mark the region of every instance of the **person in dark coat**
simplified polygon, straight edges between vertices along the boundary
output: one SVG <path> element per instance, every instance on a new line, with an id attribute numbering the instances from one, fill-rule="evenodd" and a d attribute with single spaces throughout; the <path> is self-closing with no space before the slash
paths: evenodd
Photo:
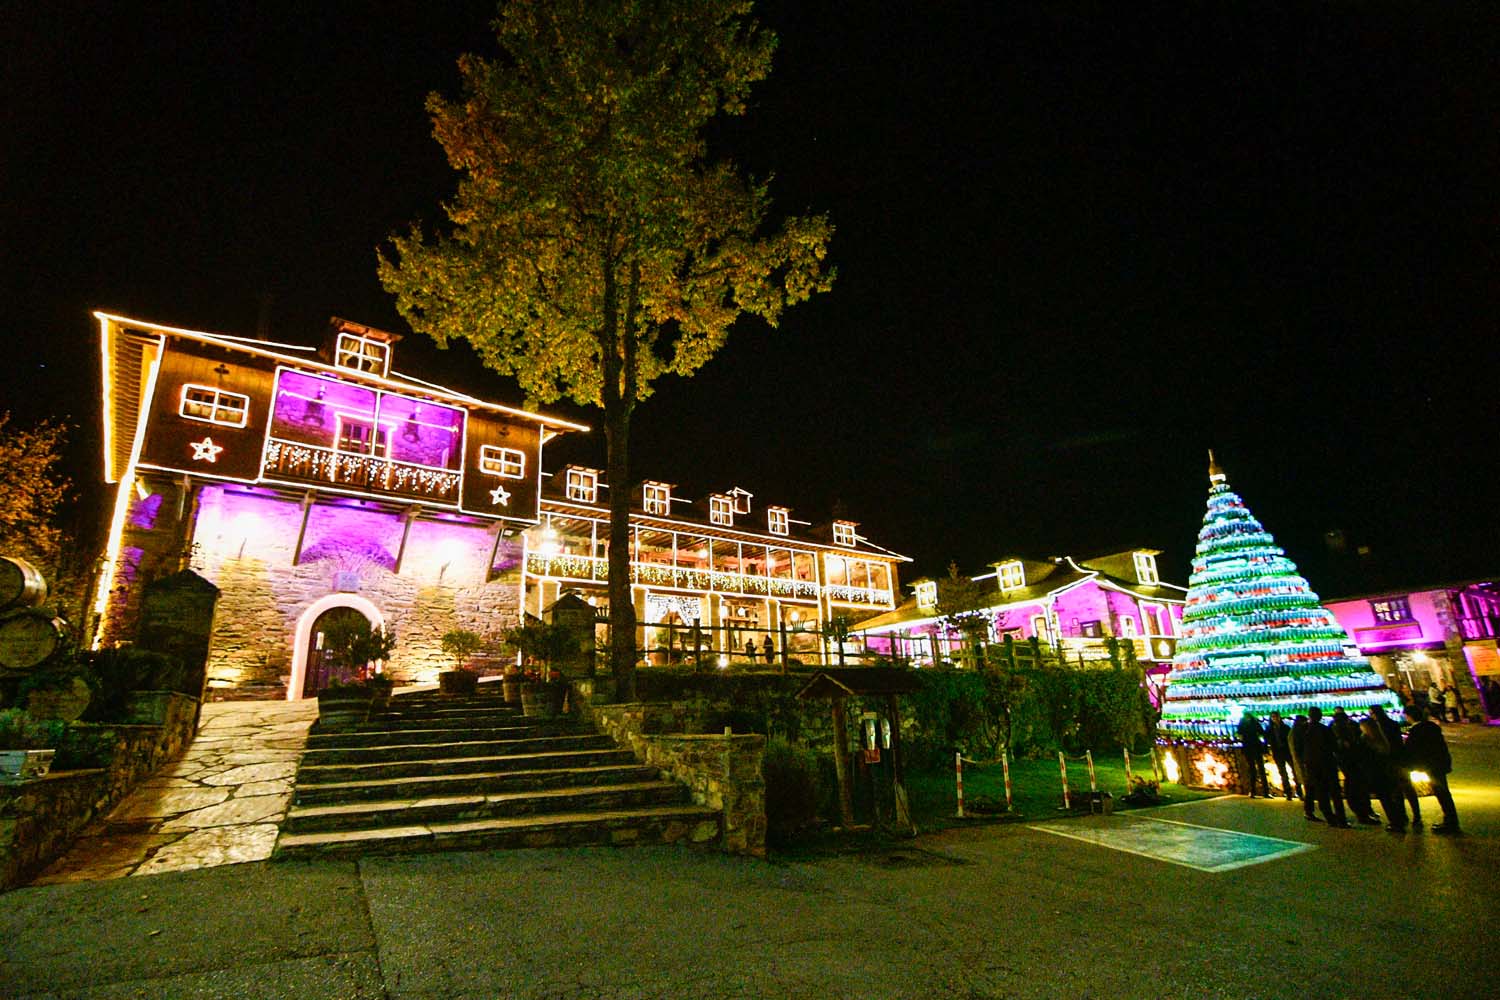
<path id="1" fill-rule="evenodd" d="M 775 653 L 772 638 L 768 635 L 764 638 L 763 649 L 763 655 L 768 665 L 774 663 Z"/>
<path id="2" fill-rule="evenodd" d="M 1308 791 L 1308 780 L 1304 757 L 1306 735 L 1309 724 L 1305 715 L 1296 715 L 1291 729 L 1289 743 L 1296 775 L 1300 789 L 1299 793 L 1303 801 L 1305 816 L 1310 820 L 1316 819 L 1313 800 Z"/>
<path id="3" fill-rule="evenodd" d="M 1448 785 L 1447 776 L 1452 770 L 1451 756 L 1441 729 L 1417 709 L 1412 714 L 1416 721 L 1407 734 L 1404 749 L 1406 761 L 1413 771 L 1419 770 L 1425 772 L 1430 780 L 1433 792 L 1443 812 L 1443 822 L 1432 828 L 1432 832 L 1440 834 L 1456 834 L 1460 832 L 1456 810 Z"/>
<path id="4" fill-rule="evenodd" d="M 1343 777 L 1343 793 L 1350 809 L 1363 825 L 1381 825 L 1381 820 L 1375 816 L 1370 804 L 1370 760 L 1359 728 L 1343 709 L 1335 709 L 1331 730 L 1336 754 Z"/>
<path id="5" fill-rule="evenodd" d="M 1293 800 L 1294 792 L 1300 799 L 1302 792 L 1295 766 L 1288 767 L 1292 764 L 1290 741 L 1291 730 L 1277 711 L 1272 711 L 1269 716 L 1269 723 L 1267 729 L 1267 743 L 1280 776 L 1282 789 L 1287 800 Z"/>
<path id="6" fill-rule="evenodd" d="M 1376 721 L 1390 749 L 1389 756 L 1386 761 L 1393 789 L 1393 802 L 1402 807 L 1393 811 L 1388 809 L 1388 826 L 1395 826 L 1398 832 L 1404 832 L 1407 827 L 1406 805 L 1410 807 L 1412 829 L 1419 831 L 1423 828 L 1420 801 L 1410 781 L 1409 770 L 1405 763 L 1403 736 L 1400 725 L 1387 714 L 1383 707 L 1378 705 L 1371 708 L 1371 717 Z M 1410 711 L 1414 713 L 1420 710 L 1420 706 L 1414 706 Z"/>
<path id="7" fill-rule="evenodd" d="M 752 664 L 755 662 L 757 654 L 757 648 L 753 638 L 746 639 L 745 650 L 745 654 L 747 658 Z"/>
<path id="8" fill-rule="evenodd" d="M 1322 713 L 1320 707 L 1312 706 L 1308 713 L 1308 724 L 1303 740 L 1304 781 L 1309 801 L 1316 801 L 1326 821 L 1333 827 L 1350 828 L 1344 809 L 1332 732 L 1322 724 Z"/>
<path id="9" fill-rule="evenodd" d="M 1359 723 L 1361 738 L 1364 743 L 1369 764 L 1369 779 L 1371 791 L 1378 799 L 1387 821 L 1386 829 L 1392 832 L 1405 832 L 1407 822 L 1403 800 L 1395 781 L 1392 749 L 1380 724 L 1373 713 Z"/>
<path id="10" fill-rule="evenodd" d="M 1262 797 L 1269 797 L 1264 761 L 1263 731 L 1259 720 L 1253 713 L 1245 712 L 1236 729 L 1241 741 L 1246 767 L 1246 778 L 1250 798 L 1256 798 L 1257 777 Z"/>

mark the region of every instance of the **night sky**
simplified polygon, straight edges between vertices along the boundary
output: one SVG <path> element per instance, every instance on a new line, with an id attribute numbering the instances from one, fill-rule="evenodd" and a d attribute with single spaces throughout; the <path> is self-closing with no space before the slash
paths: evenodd
<path id="1" fill-rule="evenodd" d="M 1184 584 L 1206 494 L 1206 448 L 1215 448 L 1235 487 L 1325 596 L 1500 573 L 1497 314 L 1500 165 L 1500 19 L 1491 3 L 1177 4 L 761 3 L 756 14 L 782 37 L 772 78 L 756 89 L 750 116 L 714 127 L 712 148 L 772 182 L 780 212 L 827 211 L 835 224 L 835 290 L 789 312 L 776 332 L 747 321 L 695 379 L 666 378 L 634 422 L 635 476 L 674 481 L 688 497 L 739 485 L 809 521 L 826 520 L 837 501 L 873 541 L 917 558 L 905 578 L 942 572 L 951 558 L 975 573 L 997 558 L 1160 548 L 1163 577 Z M 489 0 L 395 3 L 0 3 L 0 289 L 9 355 L 1 404 L 22 421 L 63 415 L 80 424 L 69 461 L 85 504 L 99 499 L 97 307 L 167 324 L 249 336 L 267 304 L 272 339 L 315 344 L 329 315 L 406 332 L 375 274 L 375 246 L 413 220 L 435 221 L 455 182 L 421 108 L 427 91 L 456 92 L 459 52 L 494 52 Z M 518 403 L 515 385 L 483 370 L 465 345 L 442 352 L 415 335 L 398 347 L 397 368 L 490 398 Z M 601 432 L 549 446 L 550 462 L 604 463 Z M 553 411 L 599 425 L 599 413 L 554 405 Z M 1323 541 L 1336 528 L 1348 542 L 1341 556 Z"/>

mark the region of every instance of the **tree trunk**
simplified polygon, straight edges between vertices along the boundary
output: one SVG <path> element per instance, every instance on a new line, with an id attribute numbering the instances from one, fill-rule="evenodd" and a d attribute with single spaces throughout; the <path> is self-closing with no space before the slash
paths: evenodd
<path id="1" fill-rule="evenodd" d="M 611 672 L 615 682 L 615 700 L 621 703 L 635 701 L 635 667 L 637 656 L 630 570 L 630 535 L 629 518 L 631 499 L 628 456 L 629 426 L 629 410 L 622 405 L 619 413 L 605 412 L 610 518 L 608 561 L 608 577 Z"/>

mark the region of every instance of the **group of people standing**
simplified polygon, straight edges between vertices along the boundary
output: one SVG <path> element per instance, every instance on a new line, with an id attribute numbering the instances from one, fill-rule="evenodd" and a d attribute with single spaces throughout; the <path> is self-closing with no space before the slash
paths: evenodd
<path id="1" fill-rule="evenodd" d="M 1360 823 L 1378 826 L 1382 822 L 1371 806 L 1372 797 L 1380 802 L 1386 829 L 1397 833 L 1423 829 L 1420 802 L 1412 783 L 1412 772 L 1425 773 L 1444 816 L 1442 823 L 1431 828 L 1435 834 L 1458 834 L 1458 819 L 1447 782 L 1452 760 L 1440 727 L 1418 706 L 1407 711 L 1414 725 L 1403 735 L 1400 725 L 1377 705 L 1368 716 L 1356 723 L 1343 709 L 1336 709 L 1328 726 L 1318 706 L 1296 716 L 1289 726 L 1275 710 L 1264 727 L 1254 714 L 1246 712 L 1238 726 L 1252 798 L 1259 792 L 1269 798 L 1264 756 L 1268 748 L 1279 774 L 1284 795 L 1290 801 L 1295 793 L 1302 801 L 1307 821 L 1326 821 L 1333 827 L 1350 828 L 1344 803 Z"/>

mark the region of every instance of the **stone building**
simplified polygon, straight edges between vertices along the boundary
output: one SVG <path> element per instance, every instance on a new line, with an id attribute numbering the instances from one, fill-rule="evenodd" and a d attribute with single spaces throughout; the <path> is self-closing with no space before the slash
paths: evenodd
<path id="1" fill-rule="evenodd" d="M 570 466 L 551 476 L 542 470 L 544 445 L 555 435 L 589 428 L 549 415 L 485 401 L 402 374 L 391 366 L 399 336 L 336 318 L 318 349 L 183 329 L 97 312 L 103 352 L 104 478 L 118 487 L 88 633 L 97 646 L 131 640 L 136 633 L 142 584 L 189 567 L 221 588 L 210 644 L 207 682 L 222 696 L 308 696 L 317 690 L 323 629 L 334 616 L 355 614 L 396 633 L 397 649 L 385 669 L 399 682 L 428 682 L 446 665 L 441 635 L 460 627 L 494 640 L 526 612 L 537 616 L 570 589 L 601 605 L 609 525 L 597 492 L 607 488 L 597 471 Z M 863 617 L 894 607 L 899 557 L 864 540 L 851 520 L 815 527 L 791 520 L 788 507 L 768 507 L 752 525 L 749 492 L 737 489 L 708 497 L 697 516 L 662 482 L 639 485 L 631 539 L 633 584 L 642 650 L 684 647 L 687 626 L 709 650 L 738 651 L 754 632 L 760 651 L 771 638 L 778 652 L 817 650 L 816 629 L 834 612 Z"/>

